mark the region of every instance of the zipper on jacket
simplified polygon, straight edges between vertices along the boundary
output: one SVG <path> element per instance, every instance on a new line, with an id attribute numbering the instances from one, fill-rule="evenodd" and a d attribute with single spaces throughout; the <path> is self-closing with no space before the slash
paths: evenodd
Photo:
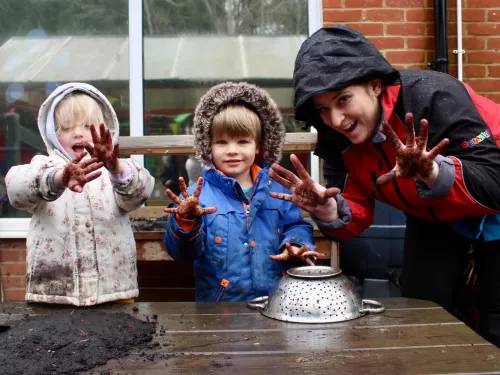
<path id="1" fill-rule="evenodd" d="M 403 195 L 396 180 L 394 180 L 393 183 L 396 193 L 403 203 L 407 205 L 408 207 L 413 208 L 414 208 L 406 199 Z M 390 163 L 387 156 L 384 151 L 382 147 L 379 145 L 374 146 L 377 148 L 382 155 L 384 159 L 389 170 L 389 172 L 393 168 Z"/>
<path id="2" fill-rule="evenodd" d="M 375 191 L 376 190 L 380 196 L 387 204 L 391 205 L 390 201 L 387 198 L 382 191 L 382 190 L 379 185 L 376 184 L 376 178 L 377 180 L 376 174 L 374 171 L 370 171 L 370 172 L 372 179 L 372 198 L 374 199 L 376 198 Z"/>
<path id="3" fill-rule="evenodd" d="M 432 207 L 433 206 L 428 206 L 428 209 L 431 216 L 435 221 L 440 221 L 437 217 Z"/>

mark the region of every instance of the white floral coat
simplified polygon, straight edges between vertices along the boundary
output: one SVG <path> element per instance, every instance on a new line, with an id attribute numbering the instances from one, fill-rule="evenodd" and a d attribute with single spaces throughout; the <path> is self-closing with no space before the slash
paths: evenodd
<path id="1" fill-rule="evenodd" d="M 81 306 L 92 305 L 114 300 L 137 297 L 139 293 L 137 284 L 136 247 L 132 229 L 127 213 L 141 206 L 148 198 L 154 186 L 154 179 L 147 170 L 131 159 L 123 160 L 131 167 L 133 178 L 127 185 L 113 185 L 105 168 L 101 168 L 102 176 L 85 185 L 82 193 L 76 193 L 66 188 L 58 197 L 49 195 L 48 175 L 55 169 L 63 168 L 67 161 L 59 150 L 51 150 L 49 146 L 49 156 L 35 156 L 30 164 L 12 167 L 6 177 L 7 190 L 10 202 L 15 208 L 33 213 L 27 239 L 27 284 L 26 301 L 71 304 Z"/>

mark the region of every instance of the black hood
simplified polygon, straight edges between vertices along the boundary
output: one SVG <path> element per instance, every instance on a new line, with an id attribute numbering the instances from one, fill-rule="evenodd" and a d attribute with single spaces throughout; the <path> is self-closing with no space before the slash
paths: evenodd
<path id="1" fill-rule="evenodd" d="M 365 37 L 357 31 L 344 26 L 334 26 L 320 29 L 303 42 L 296 59 L 294 73 L 294 84 L 295 94 L 294 98 L 295 118 L 315 127 L 319 130 L 326 127 L 312 106 L 311 97 L 318 93 L 334 90 L 340 90 L 352 84 L 368 82 L 373 79 L 380 78 L 385 86 L 399 83 L 399 72 L 389 63 L 375 46 Z"/>

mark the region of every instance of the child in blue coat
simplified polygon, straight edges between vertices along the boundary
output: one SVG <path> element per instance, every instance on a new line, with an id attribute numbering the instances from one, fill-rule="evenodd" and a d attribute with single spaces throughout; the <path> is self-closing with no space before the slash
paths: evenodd
<path id="1" fill-rule="evenodd" d="M 312 226 L 302 219 L 300 209 L 292 203 L 270 198 L 269 191 L 288 191 L 268 176 L 268 165 L 279 162 L 285 135 L 285 129 L 280 112 L 275 103 L 265 91 L 249 83 L 224 83 L 213 87 L 203 96 L 195 111 L 194 123 L 195 145 L 197 158 L 203 162 L 203 177 L 187 189 L 183 178 L 178 179 L 183 200 L 167 189 L 167 193 L 174 203 L 164 210 L 170 214 L 164 239 L 167 251 L 175 260 L 194 261 L 196 286 L 196 302 L 225 301 L 243 301 L 269 294 L 289 263 L 281 263 L 277 261 L 299 260 L 312 264 L 311 258 L 321 255 L 314 251 Z M 259 166 L 256 159 L 262 160 Z"/>

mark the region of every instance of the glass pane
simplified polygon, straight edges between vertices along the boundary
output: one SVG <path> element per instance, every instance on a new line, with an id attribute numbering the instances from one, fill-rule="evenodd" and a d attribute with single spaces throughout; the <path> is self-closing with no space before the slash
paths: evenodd
<path id="1" fill-rule="evenodd" d="M 191 134 L 194 110 L 201 96 L 213 85 L 227 81 L 245 81 L 256 84 L 267 90 L 276 102 L 282 112 L 288 132 L 304 131 L 303 124 L 293 120 L 293 67 L 296 54 L 307 34 L 307 0 L 191 0 L 171 2 L 156 0 L 144 0 L 144 51 L 145 79 L 144 83 L 145 109 L 144 135 L 173 134 Z M 169 202 L 164 192 L 166 184 L 175 191 L 178 177 L 183 176 L 188 179 L 188 174 L 200 175 L 200 166 L 192 157 L 181 155 L 145 156 L 145 165 L 157 179 L 157 186 L 147 205 L 164 205 Z M 299 156 L 307 166 L 310 154 L 305 153 Z M 282 164 L 290 168 L 289 155 L 284 155 Z M 197 178 L 189 177 L 190 183 Z"/>
<path id="2" fill-rule="evenodd" d="M 74 81 L 90 83 L 106 95 L 114 107 L 121 124 L 120 135 L 129 135 L 129 97 L 128 38 L 128 0 L 99 1 L 85 0 L 53 0 L 49 1 L 18 0 L 2 2 L 0 15 L 0 141 L 0 217 L 29 217 L 28 213 L 19 211 L 10 206 L 5 195 L 4 176 L 12 165 L 29 163 L 34 155 L 48 153 L 36 126 L 39 107 L 46 98 L 58 85 Z"/>

